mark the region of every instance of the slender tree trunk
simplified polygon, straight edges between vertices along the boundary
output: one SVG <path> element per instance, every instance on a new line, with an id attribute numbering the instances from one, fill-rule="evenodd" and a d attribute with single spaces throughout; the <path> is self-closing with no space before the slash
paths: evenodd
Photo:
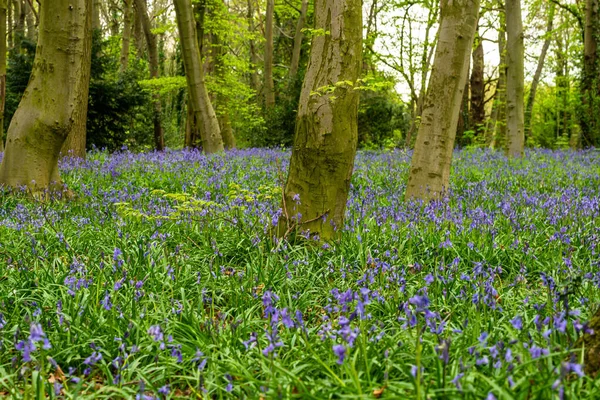
<path id="1" fill-rule="evenodd" d="M 36 41 L 36 26 L 34 12 L 28 0 L 25 0 L 25 10 L 26 18 L 25 16 L 27 31 L 26 36 L 28 40 L 32 41 Z"/>
<path id="2" fill-rule="evenodd" d="M 471 117 L 470 125 L 477 135 L 481 132 L 481 128 L 485 121 L 485 96 L 484 73 L 484 54 L 482 42 L 482 38 L 476 33 L 475 45 L 472 56 L 472 70 L 470 80 L 470 89 L 471 97 L 470 101 L 471 105 L 470 113 Z"/>
<path id="3" fill-rule="evenodd" d="M 0 167 L 0 184 L 16 188 L 25 185 L 35 192 L 57 185 L 61 185 L 57 162 L 62 145 L 73 126 L 78 120 L 85 117 L 80 114 L 82 102 L 87 102 L 87 87 L 90 81 L 85 78 L 85 72 L 89 67 L 91 56 L 91 0 L 51 0 L 43 3 L 40 10 L 40 20 L 38 45 L 32 73 L 28 85 L 9 127 L 5 154 Z M 70 43 L 66 48 L 62 43 Z"/>
<path id="4" fill-rule="evenodd" d="M 308 6 L 308 0 L 302 0 L 301 11 L 297 22 L 296 29 L 294 37 L 294 41 L 291 61 L 289 73 L 289 85 L 291 85 L 295 82 L 298 71 L 301 52 L 303 37 L 303 32 Z"/>
<path id="5" fill-rule="evenodd" d="M 422 118 L 412 159 L 405 198 L 426 200 L 439 197 L 448 189 L 450 168 L 458 118 L 458 113 L 468 72 L 468 66 L 479 13 L 479 0 L 441 0 L 441 17 L 439 36 L 434 63 L 428 87 Z"/>
<path id="6" fill-rule="evenodd" d="M 138 13 L 147 45 L 150 71 L 150 78 L 155 79 L 159 77 L 159 61 L 157 37 L 152 31 L 152 27 L 146 5 L 146 0 L 135 0 L 136 4 L 136 9 Z M 161 118 L 162 114 L 162 108 L 159 95 L 158 94 L 154 96 L 154 113 L 153 117 L 155 149 L 159 151 L 164 150 L 164 137 Z"/>
<path id="7" fill-rule="evenodd" d="M 264 85 L 265 107 L 267 111 L 272 109 L 275 104 L 275 96 L 273 76 L 273 31 L 274 9 L 274 0 L 267 0 L 265 30 L 265 43 L 264 66 Z"/>
<path id="8" fill-rule="evenodd" d="M 315 27 L 330 33 L 313 37 L 309 62 L 303 84 L 299 103 L 294 143 L 282 207 L 285 215 L 279 226 L 279 235 L 284 236 L 296 221 L 300 230 L 306 230 L 324 240 L 331 240 L 343 227 L 344 215 L 357 145 L 357 120 L 359 93 L 353 87 L 360 75 L 362 52 L 362 15 L 361 2 L 357 0 L 315 0 Z M 320 87 L 335 85 L 333 93 L 315 93 Z"/>
<path id="9" fill-rule="evenodd" d="M 7 33 L 8 2 L 7 0 L 6 0 L 0 0 L 0 152 L 4 152 L 4 117 L 6 94 L 6 65 L 7 43 L 6 39 Z"/>
<path id="10" fill-rule="evenodd" d="M 582 82 L 582 109 L 580 121 L 582 141 L 584 146 L 596 146 L 600 145 L 600 64 L 597 52 L 600 36 L 599 5 L 598 0 L 586 0 L 585 6 L 584 52 Z"/>
<path id="11" fill-rule="evenodd" d="M 463 146 L 468 144 L 464 136 L 465 131 L 470 130 L 469 111 L 469 79 L 466 79 L 465 84 L 463 91 L 463 95 L 458 115 L 458 120 L 456 132 L 455 143 L 458 146 Z M 470 69 L 470 58 L 467 65 L 467 76 Z"/>
<path id="12" fill-rule="evenodd" d="M 553 24 L 555 9 L 555 3 L 549 3 L 548 20 L 546 31 L 546 35 L 538 61 L 537 67 L 534 75 L 532 81 L 525 110 L 525 137 L 529 137 L 531 134 L 531 127 L 532 111 L 537 89 L 543 70 L 546 56 L 552 39 L 551 35 L 553 28 Z"/>
<path id="13" fill-rule="evenodd" d="M 124 24 L 122 38 L 122 44 L 120 56 L 120 71 L 123 72 L 128 69 L 129 61 L 129 56 L 131 36 L 132 26 L 132 21 L 133 7 L 132 9 L 133 0 L 123 0 L 123 22 Z"/>
<path id="14" fill-rule="evenodd" d="M 136 0 L 131 0 L 133 4 L 134 8 L 134 14 L 133 18 L 134 22 L 134 35 L 136 51 L 138 59 L 142 58 L 145 48 L 145 43 L 144 34 L 141 21 L 140 12 L 137 7 Z"/>
<path id="15" fill-rule="evenodd" d="M 502 148 L 506 140 L 506 41 L 504 15 L 503 9 L 500 12 L 501 26 L 498 32 L 498 45 L 500 57 L 500 63 L 498 67 L 498 80 L 494 97 L 494 101 L 491 120 L 491 127 L 488 131 L 490 135 L 489 143 L 491 148 Z"/>
<path id="16" fill-rule="evenodd" d="M 174 0 L 176 14 L 182 49 L 182 53 L 188 86 L 189 99 L 194 118 L 192 128 L 199 132 L 195 136 L 201 138 L 203 151 L 208 154 L 223 151 L 224 148 L 218 121 L 210 100 L 204 81 L 204 70 L 197 38 L 196 25 L 190 0 Z"/>
<path id="17" fill-rule="evenodd" d="M 24 12 L 24 0 L 13 0 L 14 12 L 14 25 L 13 30 L 14 44 L 14 48 L 19 50 L 21 47 L 21 43 L 24 37 L 24 21 L 25 17 Z"/>
<path id="18" fill-rule="evenodd" d="M 93 1 L 92 22 L 92 29 L 95 30 L 101 30 L 101 20 L 100 16 L 101 12 L 101 0 L 91 0 Z"/>
<path id="19" fill-rule="evenodd" d="M 13 40 L 13 32 L 8 32 L 13 29 L 13 1 L 9 0 L 7 2 L 7 35 L 8 49 L 12 49 L 14 41 Z"/>
<path id="20" fill-rule="evenodd" d="M 507 99 L 507 156 L 513 158 L 522 157 L 524 149 L 524 41 L 521 12 L 521 0 L 506 0 L 506 19 L 507 41 L 507 80 L 506 93 Z"/>
<path id="21" fill-rule="evenodd" d="M 260 91 L 260 82 L 257 70 L 257 67 L 259 63 L 256 47 L 255 41 L 251 38 L 249 42 L 250 63 L 252 71 L 250 75 L 250 83 L 253 90 L 258 94 Z M 255 26 L 254 17 L 253 0 L 247 0 L 247 17 L 248 27 L 251 36 L 255 34 L 254 24 Z"/>

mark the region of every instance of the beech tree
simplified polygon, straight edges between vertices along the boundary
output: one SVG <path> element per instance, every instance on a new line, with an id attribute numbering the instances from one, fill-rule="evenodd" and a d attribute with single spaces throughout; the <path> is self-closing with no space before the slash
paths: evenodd
<path id="1" fill-rule="evenodd" d="M 180 38 L 188 88 L 188 98 L 190 102 L 190 113 L 193 118 L 190 124 L 190 129 L 196 132 L 192 135 L 200 138 L 204 152 L 209 153 L 222 152 L 224 148 L 218 121 L 216 114 L 212 106 L 204 80 L 204 72 L 196 32 L 196 25 L 190 0 L 174 0 L 176 14 Z"/>
<path id="2" fill-rule="evenodd" d="M 34 192 L 62 185 L 58 169 L 58 159 L 61 147 L 72 128 L 85 116 L 81 114 L 81 102 L 87 102 L 89 79 L 85 73 L 89 68 L 91 57 L 91 0 L 54 0 L 43 2 L 40 8 L 40 19 L 37 49 L 32 73 L 26 90 L 8 128 L 5 154 L 0 167 L 0 184 L 15 188 L 26 185 Z"/>
<path id="3" fill-rule="evenodd" d="M 439 37 L 432 69 L 411 164 L 405 199 L 427 199 L 439 197 L 448 188 L 450 168 L 460 108 L 462 103 L 463 93 L 468 73 L 469 60 L 478 19 L 479 7 L 479 0 L 441 0 Z"/>
<path id="4" fill-rule="evenodd" d="M 315 29 L 325 32 L 313 37 L 308 65 L 301 92 L 296 122 L 295 137 L 287 180 L 284 191 L 283 207 L 285 214 L 280 224 L 280 235 L 284 235 L 293 225 L 298 224 L 301 230 L 307 230 L 325 240 L 333 239 L 337 230 L 342 228 L 357 144 L 357 119 L 359 92 L 354 88 L 361 72 L 362 46 L 362 17 L 361 0 L 315 0 Z"/>
<path id="5" fill-rule="evenodd" d="M 507 143 L 506 152 L 509 157 L 521 157 L 524 149 L 524 117 L 524 41 L 520 0 L 506 0 L 506 31 L 507 35 L 506 68 L 507 72 L 506 81 Z"/>

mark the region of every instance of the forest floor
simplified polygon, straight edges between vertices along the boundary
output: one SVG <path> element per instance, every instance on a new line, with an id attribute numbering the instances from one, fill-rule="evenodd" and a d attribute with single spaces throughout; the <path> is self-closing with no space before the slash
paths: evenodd
<path id="1" fill-rule="evenodd" d="M 478 150 L 455 152 L 449 198 L 426 205 L 402 201 L 410 158 L 403 152 L 361 152 L 357 158 L 342 240 L 332 245 L 273 240 L 271 228 L 280 214 L 281 180 L 287 170 L 289 154 L 281 151 L 249 150 L 208 157 L 194 151 L 137 154 L 129 152 L 90 154 L 87 161 L 63 160 L 60 169 L 65 182 L 78 196 L 73 200 L 40 202 L 0 195 L 0 395 L 16 398 L 295 398 L 556 398 L 599 398 L 600 385 L 582 372 L 582 355 L 574 345 L 600 300 L 600 152 L 528 151 L 524 160 L 509 161 L 499 153 Z"/>

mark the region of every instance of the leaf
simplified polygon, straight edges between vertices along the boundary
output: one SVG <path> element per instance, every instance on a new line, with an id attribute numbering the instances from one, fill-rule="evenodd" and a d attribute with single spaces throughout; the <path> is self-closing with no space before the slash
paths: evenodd
<path id="1" fill-rule="evenodd" d="M 383 387 L 379 389 L 374 389 L 373 391 L 373 395 L 375 398 L 379 398 L 381 397 L 383 393 L 386 388 L 386 386 Z"/>

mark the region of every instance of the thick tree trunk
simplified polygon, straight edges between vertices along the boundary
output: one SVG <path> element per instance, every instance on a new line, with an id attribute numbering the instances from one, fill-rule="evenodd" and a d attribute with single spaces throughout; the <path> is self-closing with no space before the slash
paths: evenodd
<path id="1" fill-rule="evenodd" d="M 546 31 L 546 35 L 538 61 L 537 67 L 534 75 L 532 81 L 525 110 L 525 137 L 529 137 L 531 133 L 531 127 L 532 111 L 538 85 L 540 81 L 544 66 L 545 60 L 552 38 L 551 34 L 553 29 L 553 23 L 555 11 L 555 3 L 549 3 L 548 20 Z"/>
<path id="2" fill-rule="evenodd" d="M 204 80 L 204 71 L 197 38 L 196 25 L 190 0 L 174 0 L 177 21 L 182 49 L 182 53 L 188 86 L 189 102 L 194 118 L 190 121 L 191 129 L 197 130 L 196 137 L 200 137 L 204 152 L 208 154 L 223 151 L 223 142 L 216 114 L 212 106 Z"/>
<path id="3" fill-rule="evenodd" d="M 42 4 L 40 11 L 39 40 L 32 73 L 28 85 L 9 127 L 5 154 L 0 167 L 0 184 L 15 188 L 27 186 L 34 192 L 40 191 L 61 183 L 57 163 L 61 147 L 74 124 L 85 116 L 80 115 L 82 101 L 87 103 L 87 92 L 88 80 L 84 78 L 85 72 L 89 67 L 91 54 L 91 0 L 52 0 Z M 71 44 L 65 47 L 64 43 Z"/>
<path id="4" fill-rule="evenodd" d="M 468 73 L 468 66 L 479 13 L 479 0 L 441 0 L 441 20 L 437 48 L 414 152 L 412 158 L 405 198 L 426 200 L 439 197 L 448 189 L 450 168 L 457 124 L 459 110 Z"/>
<path id="5" fill-rule="evenodd" d="M 482 130 L 481 128 L 485 121 L 485 96 L 484 73 L 484 54 L 482 42 L 482 38 L 476 33 L 475 45 L 476 44 L 472 54 L 472 69 L 470 79 L 470 91 L 471 95 L 470 102 L 470 124 L 477 136 Z"/>
<path id="6" fill-rule="evenodd" d="M 4 117 L 6 94 L 6 65 L 7 43 L 6 39 L 7 33 L 8 2 L 7 0 L 6 0 L 0 0 L 0 152 L 4 152 Z"/>
<path id="7" fill-rule="evenodd" d="M 155 79 L 159 77 L 159 62 L 158 47 L 156 35 L 152 32 L 152 28 L 146 5 L 146 0 L 135 0 L 136 4 L 136 10 L 138 14 L 146 41 L 148 53 L 150 73 L 150 78 Z M 153 119 L 155 148 L 159 151 L 164 150 L 164 135 L 162 127 L 162 108 L 159 95 L 158 94 L 154 96 L 154 112 Z"/>
<path id="8" fill-rule="evenodd" d="M 303 37 L 303 32 L 308 6 L 308 0 L 302 0 L 302 3 L 299 17 L 297 22 L 296 29 L 294 37 L 294 41 L 291 61 L 289 73 L 289 85 L 291 85 L 295 82 L 298 71 L 301 52 Z"/>
<path id="9" fill-rule="evenodd" d="M 124 73 L 128 68 L 132 26 L 133 5 L 133 0 L 123 0 L 123 24 L 122 45 L 120 55 L 120 71 Z"/>
<path id="10" fill-rule="evenodd" d="M 361 2 L 357 0 L 315 0 L 315 28 L 325 30 L 328 34 L 313 37 L 309 62 L 303 84 L 299 104 L 294 143 L 282 207 L 286 215 L 280 220 L 279 233 L 282 237 L 297 221 L 299 229 L 317 235 L 323 240 L 331 240 L 343 227 L 344 215 L 357 145 L 357 120 L 359 93 L 353 88 L 360 75 L 362 52 L 362 15 Z M 335 86 L 333 93 L 315 93 L 321 88 Z"/>
<path id="11" fill-rule="evenodd" d="M 506 0 L 507 59 L 507 83 L 506 87 L 507 109 L 507 143 L 506 152 L 508 157 L 517 158 L 523 156 L 524 146 L 524 41 L 520 0 Z"/>
<path id="12" fill-rule="evenodd" d="M 267 111 L 272 109 L 275 104 L 275 96 L 273 76 L 273 31 L 274 9 L 274 0 L 267 0 L 265 30 L 265 43 L 264 66 L 264 85 L 265 107 Z"/>

